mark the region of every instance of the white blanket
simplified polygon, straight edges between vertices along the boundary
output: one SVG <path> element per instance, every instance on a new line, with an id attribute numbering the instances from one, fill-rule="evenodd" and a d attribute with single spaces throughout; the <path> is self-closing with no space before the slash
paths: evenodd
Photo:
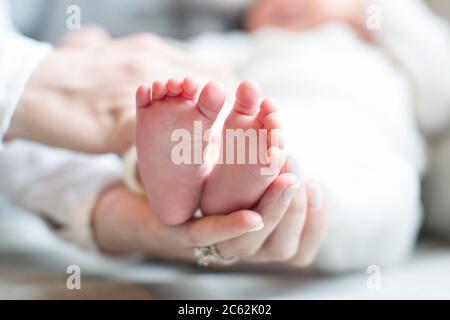
<path id="1" fill-rule="evenodd" d="M 372 262 L 385 265 L 397 263 L 407 257 L 414 244 L 420 220 L 420 175 L 424 167 L 425 156 L 422 141 L 415 123 L 411 89 L 409 82 L 380 49 L 365 44 L 348 28 L 342 25 L 330 25 L 310 32 L 299 34 L 276 30 L 266 30 L 254 35 L 237 33 L 226 36 L 213 34 L 201 37 L 190 46 L 191 50 L 205 62 L 233 69 L 242 79 L 253 79 L 260 83 L 265 96 L 272 97 L 279 103 L 287 138 L 288 150 L 298 158 L 304 179 L 317 179 L 328 189 L 331 200 L 331 227 L 316 265 L 322 269 L 338 271 L 365 267 Z"/>

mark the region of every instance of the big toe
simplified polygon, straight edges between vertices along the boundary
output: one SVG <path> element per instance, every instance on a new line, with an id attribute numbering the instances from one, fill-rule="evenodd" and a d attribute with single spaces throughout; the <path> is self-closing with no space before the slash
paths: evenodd
<path id="1" fill-rule="evenodd" d="M 198 102 L 198 108 L 201 113 L 207 118 L 212 121 L 216 120 L 225 102 L 225 91 L 222 85 L 215 82 L 209 82 L 203 89 L 200 94 Z"/>
<path id="2" fill-rule="evenodd" d="M 252 116 L 257 114 L 259 110 L 261 97 L 261 90 L 259 86 L 255 83 L 251 81 L 243 81 L 239 86 L 236 93 L 236 99 L 233 110 L 241 114 L 248 115 Z"/>

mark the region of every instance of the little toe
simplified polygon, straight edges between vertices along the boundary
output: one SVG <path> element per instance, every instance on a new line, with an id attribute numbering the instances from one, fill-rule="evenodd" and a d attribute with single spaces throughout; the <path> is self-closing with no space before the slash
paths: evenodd
<path id="1" fill-rule="evenodd" d="M 265 118 L 270 114 L 278 111 L 278 109 L 276 105 L 273 100 L 269 99 L 264 99 L 264 100 L 261 104 L 260 110 L 257 117 L 260 122 L 263 123 L 264 118 Z"/>
<path id="2" fill-rule="evenodd" d="M 136 102 L 137 108 L 144 108 L 150 106 L 152 98 L 151 89 L 149 85 L 148 84 L 144 84 L 140 86 L 139 86 L 136 93 Z"/>
<path id="3" fill-rule="evenodd" d="M 168 90 L 167 88 L 167 84 L 160 81 L 156 81 L 153 83 L 152 90 L 152 99 L 155 100 L 160 100 L 164 99 L 167 94 Z"/>
<path id="4" fill-rule="evenodd" d="M 219 84 L 215 82 L 209 82 L 203 89 L 201 93 L 198 102 L 198 106 L 197 104 L 199 110 L 204 116 L 210 120 L 215 121 L 217 118 L 225 102 L 225 91 L 223 87 Z"/>
<path id="5" fill-rule="evenodd" d="M 176 97 L 180 95 L 183 91 L 183 83 L 182 81 L 178 79 L 173 78 L 169 80 L 167 85 L 168 91 L 168 96 L 172 97 Z"/>
<path id="6" fill-rule="evenodd" d="M 189 77 L 186 77 L 184 80 L 182 85 L 183 93 L 182 92 L 183 97 L 184 97 L 188 99 L 195 99 L 198 93 L 199 88 L 199 84 L 193 79 Z"/>
<path id="7" fill-rule="evenodd" d="M 261 89 L 259 87 L 256 83 L 249 81 L 243 81 L 239 86 L 236 93 L 236 99 L 233 110 L 241 114 L 248 115 L 252 116 L 257 114 L 259 110 L 260 104 Z"/>

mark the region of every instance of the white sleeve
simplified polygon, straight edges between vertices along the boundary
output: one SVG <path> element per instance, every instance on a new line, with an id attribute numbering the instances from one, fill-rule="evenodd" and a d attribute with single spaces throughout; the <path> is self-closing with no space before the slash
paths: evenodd
<path id="1" fill-rule="evenodd" d="M 9 1 L 5 0 L 0 0 L 0 30 L 11 30 L 13 29 L 13 25 L 11 20 L 10 15 Z"/>
<path id="2" fill-rule="evenodd" d="M 0 0 L 0 96 L 0 149 L 1 151 L 3 138 L 8 128 L 15 110 L 25 86 L 31 74 L 43 57 L 50 52 L 52 48 L 49 44 L 42 43 L 29 39 L 14 32 L 12 24 L 9 16 L 8 4 L 5 0 Z"/>
<path id="3" fill-rule="evenodd" d="M 4 151 L 0 155 L 0 191 L 19 206 L 40 214 L 58 227 L 57 231 L 65 239 L 75 243 L 85 248 L 95 249 L 96 247 L 91 228 L 91 214 L 99 193 L 109 186 L 121 182 L 123 168 L 121 160 L 115 155 L 90 156 L 60 149 L 56 149 L 30 142 L 20 141 L 14 141 L 6 145 Z"/>
<path id="4" fill-rule="evenodd" d="M 406 70 L 412 81 L 415 97 L 416 112 L 419 124 L 425 133 L 433 135 L 445 130 L 450 123 L 450 31 L 448 23 L 433 13 L 422 0 L 369 0 L 380 7 L 381 28 L 373 33 L 381 46 L 392 55 L 395 60 Z"/>

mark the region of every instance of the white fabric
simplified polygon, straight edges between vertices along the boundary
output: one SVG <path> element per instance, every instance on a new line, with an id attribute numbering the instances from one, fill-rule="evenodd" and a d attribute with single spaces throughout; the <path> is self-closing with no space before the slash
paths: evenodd
<path id="1" fill-rule="evenodd" d="M 0 69 L 2 72 L 0 74 L 0 152 L 2 148 L 3 137 L 8 129 L 23 90 L 29 77 L 44 55 L 48 54 L 52 48 L 47 44 L 39 43 L 15 33 L 14 29 L 10 16 L 9 2 L 5 0 L 0 0 Z"/>
<path id="2" fill-rule="evenodd" d="M 127 189 L 138 195 L 143 196 L 145 195 L 145 191 L 143 186 L 137 175 L 138 162 L 137 155 L 136 146 L 132 146 L 123 156 L 124 168 L 124 181 Z"/>
<path id="3" fill-rule="evenodd" d="M 411 79 L 414 87 L 414 94 L 417 117 L 422 130 L 429 135 L 436 136 L 450 127 L 450 91 L 448 87 L 450 83 L 450 29 L 447 22 L 437 17 L 422 1 L 400 0 L 395 1 L 387 0 L 373 0 L 374 4 L 380 5 L 382 21 L 380 30 L 374 33 L 378 41 L 393 58 L 404 67 Z"/>
<path id="4" fill-rule="evenodd" d="M 40 214 L 58 226 L 57 230 L 62 237 L 83 247 L 92 249 L 96 248 L 91 229 L 91 213 L 96 203 L 98 194 L 110 186 L 122 181 L 122 167 L 120 159 L 113 155 L 96 156 L 94 157 L 51 148 L 42 145 L 21 141 L 17 141 L 7 144 L 6 150 L 0 156 L 0 192 L 22 207 Z"/>
<path id="5" fill-rule="evenodd" d="M 325 185 L 332 200 L 332 224 L 317 263 L 318 268 L 335 271 L 363 267 L 373 263 L 386 264 L 397 263 L 407 256 L 413 247 L 419 224 L 421 208 L 420 202 L 419 179 L 425 162 L 422 142 L 415 127 L 410 88 L 406 79 L 379 51 L 361 43 L 346 27 L 332 26 L 301 35 L 265 32 L 252 37 L 237 34 L 226 38 L 213 36 L 204 37 L 189 47 L 207 61 L 235 69 L 241 77 L 256 79 L 260 82 L 266 95 L 275 97 L 281 104 L 292 151 L 299 159 L 305 175 L 319 180 Z M 2 187 L 17 203 L 45 213 L 56 219 L 69 230 L 78 228 L 89 239 L 88 209 L 77 212 L 70 209 L 93 201 L 102 188 L 120 177 L 116 158 L 83 157 L 83 161 L 75 162 L 69 175 L 65 165 L 72 162 L 75 155 L 24 144 L 12 144 L 2 156 L 2 172 L 12 177 Z M 51 158 L 58 159 L 55 163 L 43 161 L 33 166 L 25 161 L 12 161 L 26 157 Z M 407 42 L 410 51 L 420 49 L 421 43 Z M 81 214 L 84 222 L 78 225 L 71 214 Z M 20 182 L 14 177 L 23 171 Z M 68 189 L 73 201 L 67 201 Z M 35 179 L 47 175 L 54 178 Z M 419 61 L 425 65 L 429 60 Z M 19 192 L 23 189 L 31 192 Z"/>
<path id="6" fill-rule="evenodd" d="M 44 56 L 50 52 L 51 48 L 49 45 L 39 43 L 21 36 L 10 31 L 0 30 L 0 70 L 3 70 L 0 74 L 0 150 L 2 146 L 1 143 L 5 134 L 9 127 L 13 115 L 28 79 L 42 58 Z"/>

